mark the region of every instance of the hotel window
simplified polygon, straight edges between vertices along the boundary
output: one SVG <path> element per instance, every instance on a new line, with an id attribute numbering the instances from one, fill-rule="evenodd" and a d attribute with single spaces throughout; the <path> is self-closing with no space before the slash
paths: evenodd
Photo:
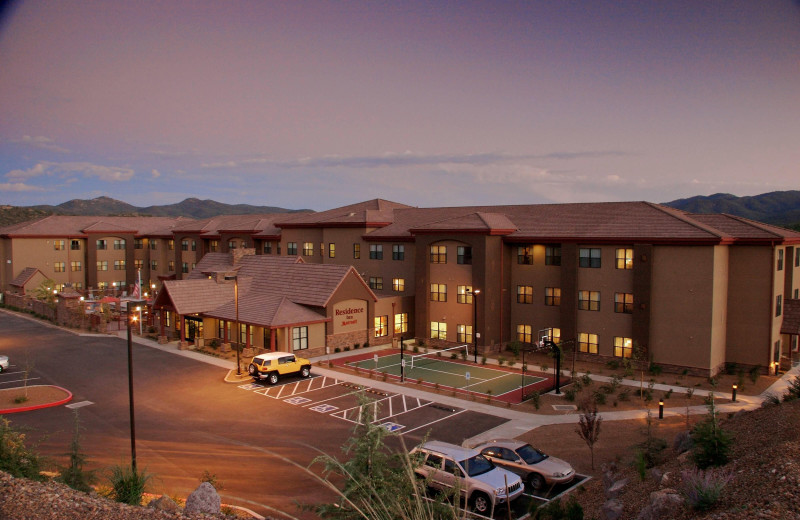
<path id="1" fill-rule="evenodd" d="M 534 263 L 533 254 L 533 246 L 518 246 L 517 262 L 518 264 L 531 265 Z"/>
<path id="2" fill-rule="evenodd" d="M 779 271 L 783 270 L 784 260 L 784 251 L 785 250 L 782 249 L 778 250 L 777 269 Z"/>
<path id="3" fill-rule="evenodd" d="M 140 259 L 135 259 L 134 261 L 134 265 L 135 269 L 143 269 L 144 267 L 144 260 Z"/>
<path id="4" fill-rule="evenodd" d="M 601 268 L 601 248 L 580 248 L 579 253 L 579 266 L 583 268 Z"/>
<path id="5" fill-rule="evenodd" d="M 65 272 L 65 262 L 54 262 L 54 272 Z"/>
<path id="6" fill-rule="evenodd" d="M 776 298 L 776 309 L 775 316 L 777 317 L 781 316 L 782 312 L 782 295 L 777 295 Z"/>
<path id="7" fill-rule="evenodd" d="M 404 245 L 394 244 L 392 247 L 392 260 L 396 260 L 400 261 L 404 260 L 405 251 L 404 250 Z"/>
<path id="8" fill-rule="evenodd" d="M 55 240 L 53 241 L 54 245 L 54 250 L 65 250 L 65 240 Z"/>
<path id="9" fill-rule="evenodd" d="M 560 306 L 561 296 L 561 292 L 560 288 L 552 287 L 545 287 L 545 305 L 550 306 Z"/>
<path id="10" fill-rule="evenodd" d="M 466 265 L 472 265 L 472 247 L 468 246 L 457 246 L 457 264 Z"/>
<path id="11" fill-rule="evenodd" d="M 114 249 L 117 250 L 124 250 L 126 247 L 126 241 L 123 239 L 118 239 L 114 240 Z"/>
<path id="12" fill-rule="evenodd" d="M 143 239 L 139 238 L 135 238 L 134 241 L 134 249 L 142 249 L 144 248 L 144 244 Z"/>
<path id="13" fill-rule="evenodd" d="M 404 292 L 405 282 L 406 281 L 402 278 L 393 278 L 392 281 L 392 289 L 397 292 Z"/>
<path id="14" fill-rule="evenodd" d="M 228 241 L 228 248 L 229 250 L 233 250 L 237 249 L 237 243 L 235 240 L 232 240 Z"/>
<path id="15" fill-rule="evenodd" d="M 383 246 L 380 244 L 370 244 L 369 258 L 373 260 L 383 260 Z"/>
<path id="16" fill-rule="evenodd" d="M 151 270 L 153 271 L 157 271 L 158 269 L 158 264 L 157 260 L 151 260 Z"/>
<path id="17" fill-rule="evenodd" d="M 457 287 L 457 303 L 468 304 L 473 304 L 473 299 L 472 286 L 461 285 Z"/>
<path id="18" fill-rule="evenodd" d="M 545 265 L 560 266 L 561 264 L 561 246 L 547 246 L 545 249 Z"/>
<path id="19" fill-rule="evenodd" d="M 156 250 L 158 241 L 157 239 L 151 239 L 149 245 L 151 250 Z"/>
<path id="20" fill-rule="evenodd" d="M 600 311 L 600 292 L 596 291 L 582 291 L 584 290 L 578 292 L 578 310 Z"/>
<path id="21" fill-rule="evenodd" d="M 168 239 L 168 249 L 170 250 L 174 250 L 175 248 L 175 244 L 173 239 Z"/>
<path id="22" fill-rule="evenodd" d="M 71 261 L 71 271 L 74 272 L 79 272 L 82 270 L 82 266 L 80 261 Z"/>
<path id="23" fill-rule="evenodd" d="M 281 244 L 282 243 L 278 242 L 276 244 L 276 253 L 277 255 L 281 255 Z"/>
<path id="24" fill-rule="evenodd" d="M 335 258 L 336 254 L 336 247 L 335 243 L 329 243 L 328 248 L 328 257 L 331 258 Z"/>
<path id="25" fill-rule="evenodd" d="M 219 249 L 219 240 L 209 240 L 208 243 L 208 252 L 211 253 L 215 253 L 220 250 Z"/>
<path id="26" fill-rule="evenodd" d="M 287 245 L 287 255 L 292 256 L 296 256 L 297 254 L 297 243 L 295 242 L 288 242 Z"/>
<path id="27" fill-rule="evenodd" d="M 617 248 L 616 251 L 616 269 L 625 269 L 629 270 L 633 268 L 633 249 L 629 248 Z"/>
<path id="28" fill-rule="evenodd" d="M 108 271 L 108 262 L 106 261 L 97 261 L 97 271 Z"/>
<path id="29" fill-rule="evenodd" d="M 532 343 L 532 327 L 529 325 L 517 325 L 517 340 L 524 343 Z"/>
<path id="30" fill-rule="evenodd" d="M 79 291 L 83 289 L 83 283 L 81 282 L 74 282 L 73 285 L 74 289 L 78 290 Z"/>
<path id="31" fill-rule="evenodd" d="M 430 247 L 430 263 L 441 264 L 447 263 L 447 251 L 446 246 L 440 245 L 434 245 Z"/>
<path id="32" fill-rule="evenodd" d="M 80 250 L 81 248 L 81 244 L 79 240 L 72 240 L 71 243 L 71 250 Z"/>
<path id="33" fill-rule="evenodd" d="M 185 239 L 181 241 L 181 250 L 184 251 L 188 251 L 189 249 L 189 244 L 188 240 Z"/>
<path id="34" fill-rule="evenodd" d="M 375 328 L 374 337 L 383 337 L 388 336 L 388 314 L 383 316 L 376 316 L 374 319 L 374 330 Z"/>
<path id="35" fill-rule="evenodd" d="M 794 289 L 794 299 L 799 299 L 800 297 L 800 289 Z"/>
<path id="36" fill-rule="evenodd" d="M 292 342 L 293 350 L 303 350 L 308 349 L 308 326 L 303 326 L 301 327 L 292 327 Z"/>
<path id="37" fill-rule="evenodd" d="M 171 259 L 168 263 L 168 271 L 173 272 L 175 271 L 175 262 L 172 260 Z"/>
<path id="38" fill-rule="evenodd" d="M 399 313 L 394 315 L 394 334 L 401 334 L 407 332 L 408 328 L 408 313 Z"/>
<path id="39" fill-rule="evenodd" d="M 312 242 L 304 242 L 303 247 L 303 256 L 313 256 L 313 251 L 314 247 Z"/>
<path id="40" fill-rule="evenodd" d="M 532 286 L 518 285 L 517 288 L 517 303 L 526 304 L 532 304 L 533 300 L 533 293 Z"/>
<path id="41" fill-rule="evenodd" d="M 447 296 L 446 292 L 447 288 L 446 284 L 437 284 L 433 283 L 435 284 L 431 284 L 430 297 L 431 301 L 447 302 Z"/>
<path id="42" fill-rule="evenodd" d="M 191 243 L 191 251 L 196 251 L 197 249 L 197 245 L 196 240 L 192 240 Z"/>
<path id="43" fill-rule="evenodd" d="M 461 343 L 473 343 L 473 329 L 472 325 L 468 325 L 459 324 L 457 327 L 457 341 Z"/>
<path id="44" fill-rule="evenodd" d="M 619 337 L 614 337 L 614 357 L 628 358 L 632 358 L 633 343 L 631 338 Z"/>
<path id="45" fill-rule="evenodd" d="M 102 239 L 100 239 L 96 241 L 96 249 L 99 250 L 106 250 L 107 248 L 107 244 L 106 240 Z"/>
<path id="46" fill-rule="evenodd" d="M 356 259 L 360 259 L 360 244 L 354 242 L 353 247 L 353 258 Z"/>
<path id="47" fill-rule="evenodd" d="M 97 284 L 99 290 L 105 290 L 109 288 L 109 283 L 107 282 L 102 281 Z"/>
<path id="48" fill-rule="evenodd" d="M 632 314 L 633 308 L 633 294 L 629 293 L 615 293 L 615 313 L 623 313 Z"/>
<path id="49" fill-rule="evenodd" d="M 578 333 L 578 339 L 579 351 L 585 353 L 598 354 L 598 338 L 597 334 L 585 333 Z"/>
<path id="50" fill-rule="evenodd" d="M 183 262 L 182 265 L 182 273 L 186 274 L 187 273 L 189 272 L 189 265 L 187 262 Z"/>
<path id="51" fill-rule="evenodd" d="M 115 260 L 114 263 L 114 270 L 125 270 L 126 266 L 126 264 L 125 260 Z"/>
<path id="52" fill-rule="evenodd" d="M 272 254 L 272 242 L 266 241 L 263 246 L 263 250 L 264 254 Z"/>
<path id="53" fill-rule="evenodd" d="M 383 278 L 381 277 L 370 277 L 369 280 L 369 287 L 374 290 L 382 290 L 383 288 Z"/>
<path id="54" fill-rule="evenodd" d="M 447 340 L 447 324 L 444 322 L 431 322 L 431 333 L 430 335 L 431 339 Z"/>

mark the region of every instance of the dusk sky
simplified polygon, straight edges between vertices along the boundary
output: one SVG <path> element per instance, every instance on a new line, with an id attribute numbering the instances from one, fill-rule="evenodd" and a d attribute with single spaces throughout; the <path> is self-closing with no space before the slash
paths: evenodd
<path id="1" fill-rule="evenodd" d="M 5 7 L 0 24 L 0 205 L 58 204 L 74 198 L 112 197 L 139 206 L 170 204 L 191 197 L 227 202 L 323 210 L 376 197 L 418 206 L 643 200 L 657 202 L 721 192 L 745 195 L 800 188 L 800 0 L 574 1 L 368 1 L 78 1 L 22 0 Z"/>

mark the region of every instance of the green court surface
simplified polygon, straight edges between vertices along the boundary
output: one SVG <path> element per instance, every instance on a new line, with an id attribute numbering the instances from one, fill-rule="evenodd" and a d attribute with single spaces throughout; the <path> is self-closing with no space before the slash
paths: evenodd
<path id="1" fill-rule="evenodd" d="M 424 357 L 414 357 L 413 363 L 407 353 L 404 357 L 404 377 L 406 381 L 415 382 L 422 380 L 425 384 L 454 389 L 459 391 L 494 397 L 498 399 L 519 402 L 521 397 L 520 389 L 524 387 L 529 391 L 540 387 L 539 383 L 547 382 L 549 378 L 528 374 L 522 375 L 519 370 L 505 370 L 454 359 L 439 358 L 434 354 Z M 384 354 L 367 358 L 360 356 L 356 359 L 350 359 L 345 364 L 360 371 L 369 371 L 386 375 L 394 380 L 401 379 L 401 357 L 399 353 L 384 353 Z"/>

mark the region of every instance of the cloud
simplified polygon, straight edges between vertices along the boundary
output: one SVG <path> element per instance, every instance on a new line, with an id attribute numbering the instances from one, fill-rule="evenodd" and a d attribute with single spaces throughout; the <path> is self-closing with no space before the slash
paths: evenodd
<path id="1" fill-rule="evenodd" d="M 6 177 L 12 180 L 23 180 L 44 175 L 58 175 L 65 177 L 73 173 L 81 174 L 84 177 L 96 177 L 102 181 L 113 182 L 122 182 L 129 181 L 133 176 L 135 171 L 129 168 L 98 165 L 85 162 L 67 162 L 61 163 L 42 161 L 31 168 L 27 170 L 13 170 L 7 173 Z"/>
<path id="2" fill-rule="evenodd" d="M 0 183 L 0 191 L 15 192 L 41 191 L 46 191 L 40 187 L 32 186 L 22 183 Z"/>
<path id="3" fill-rule="evenodd" d="M 26 135 L 19 139 L 11 140 L 11 142 L 28 145 L 35 148 L 62 153 L 71 153 L 69 150 L 58 145 L 51 139 L 43 136 L 36 136 L 34 137 Z"/>
<path id="4" fill-rule="evenodd" d="M 160 177 L 161 175 L 161 174 L 157 169 L 153 169 L 151 172 L 151 174 L 152 178 L 156 179 Z"/>

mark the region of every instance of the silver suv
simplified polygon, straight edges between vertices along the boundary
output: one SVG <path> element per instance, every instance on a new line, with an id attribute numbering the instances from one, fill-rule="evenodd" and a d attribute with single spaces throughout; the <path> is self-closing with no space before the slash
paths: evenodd
<path id="1" fill-rule="evenodd" d="M 459 490 L 462 498 L 466 499 L 468 506 L 479 514 L 490 514 L 497 504 L 509 502 L 520 496 L 523 491 L 523 483 L 519 476 L 496 466 L 477 450 L 438 441 L 429 441 L 412 450 L 411 455 L 412 459 L 419 464 L 415 469 L 415 473 L 421 478 L 425 479 L 428 486 L 444 491 Z"/>

